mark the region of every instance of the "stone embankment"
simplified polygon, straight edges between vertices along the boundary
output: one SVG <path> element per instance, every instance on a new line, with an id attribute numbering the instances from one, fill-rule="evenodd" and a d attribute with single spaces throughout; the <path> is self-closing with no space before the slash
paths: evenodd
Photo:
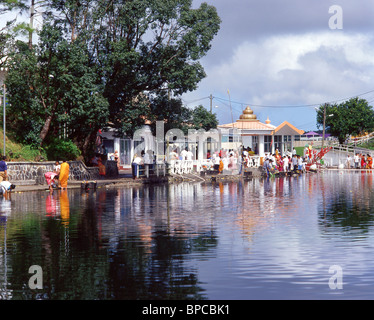
<path id="1" fill-rule="evenodd" d="M 95 188 L 126 187 L 135 187 L 150 184 L 190 182 L 223 182 L 238 181 L 242 179 L 250 179 L 256 177 L 261 177 L 262 173 L 262 168 L 256 169 L 246 169 L 242 175 L 232 173 L 228 171 L 221 174 L 210 172 L 181 175 L 169 175 L 157 177 L 156 176 L 148 178 L 144 177 L 134 180 L 131 176 L 131 171 L 120 171 L 108 161 L 107 165 L 109 169 L 109 174 L 102 178 L 98 173 L 98 168 L 89 168 L 79 161 L 69 162 L 71 175 L 69 176 L 68 189 L 84 189 L 84 183 L 88 182 L 95 183 Z M 53 162 L 47 163 L 22 163 L 8 162 L 9 180 L 16 185 L 15 192 L 36 191 L 44 191 L 48 189 L 43 173 L 53 170 Z"/>

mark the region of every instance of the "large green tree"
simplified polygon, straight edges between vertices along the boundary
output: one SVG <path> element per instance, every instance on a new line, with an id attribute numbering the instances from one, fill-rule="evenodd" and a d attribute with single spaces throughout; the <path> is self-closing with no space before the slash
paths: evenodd
<path id="1" fill-rule="evenodd" d="M 76 141 L 83 151 L 87 150 L 91 139 L 101 127 L 107 124 L 108 118 L 108 101 L 100 94 L 103 85 L 98 84 L 95 70 L 89 66 L 87 49 L 79 43 L 70 43 L 64 39 L 62 31 L 46 23 L 40 35 L 39 44 L 31 51 L 25 43 L 19 42 L 17 51 L 10 56 L 9 72 L 6 81 L 9 93 L 11 105 L 8 111 L 8 117 L 11 127 L 23 141 L 33 145 L 41 146 L 48 140 L 49 136 L 63 136 Z"/>
<path id="2" fill-rule="evenodd" d="M 90 145 L 95 137 L 95 130 L 104 126 L 104 122 L 117 129 L 118 133 L 132 134 L 146 120 L 177 118 L 176 114 L 186 111 L 180 107 L 180 97 L 183 93 L 196 89 L 198 84 L 206 75 L 199 61 L 210 48 L 212 39 L 219 30 L 220 20 L 214 7 L 204 3 L 197 9 L 192 8 L 192 0 L 133 0 L 129 1 L 115 0 L 108 1 L 100 0 L 46 0 L 50 9 L 44 16 L 44 26 L 35 45 L 20 45 L 13 56 L 8 81 L 14 117 L 14 124 L 31 130 L 29 134 L 24 132 L 25 137 L 42 146 L 49 134 L 63 126 L 68 128 L 69 138 L 79 141 L 81 147 Z M 167 97 L 166 104 L 159 103 Z"/>
<path id="3" fill-rule="evenodd" d="M 349 135 L 359 135 L 369 131 L 370 132 L 374 130 L 374 110 L 365 99 L 361 99 L 357 97 L 339 104 L 328 104 L 320 106 L 317 112 L 317 125 L 320 129 L 323 125 L 324 114 L 325 112 L 325 124 L 326 132 L 338 138 L 340 143 L 343 143 Z"/>

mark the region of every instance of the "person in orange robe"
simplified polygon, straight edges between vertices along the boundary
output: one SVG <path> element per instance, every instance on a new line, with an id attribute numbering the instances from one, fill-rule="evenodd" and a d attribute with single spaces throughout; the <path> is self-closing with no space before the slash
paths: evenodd
<path id="1" fill-rule="evenodd" d="M 367 157 L 367 167 L 368 169 L 372 169 L 372 164 L 373 160 L 370 154 L 368 154 Z"/>
<path id="2" fill-rule="evenodd" d="M 69 164 L 64 160 L 62 164 L 61 165 L 60 171 L 59 178 L 60 185 L 62 189 L 66 189 L 67 187 L 69 175 Z"/>
<path id="3" fill-rule="evenodd" d="M 219 165 L 219 174 L 221 174 L 223 170 L 224 166 L 224 164 L 221 158 Z"/>

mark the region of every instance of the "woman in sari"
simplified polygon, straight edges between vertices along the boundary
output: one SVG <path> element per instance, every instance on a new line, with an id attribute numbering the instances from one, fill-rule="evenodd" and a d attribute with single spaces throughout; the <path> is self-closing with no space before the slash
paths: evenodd
<path id="1" fill-rule="evenodd" d="M 373 160 L 370 154 L 367 154 L 367 169 L 372 169 L 372 164 Z"/>
<path id="2" fill-rule="evenodd" d="M 363 155 L 361 155 L 361 168 L 364 169 L 366 168 L 366 163 L 365 156 Z"/>
<path id="3" fill-rule="evenodd" d="M 62 164 L 61 165 L 60 171 L 59 178 L 60 185 L 62 189 L 66 189 L 67 187 L 68 180 L 69 176 L 69 164 L 64 160 Z"/>

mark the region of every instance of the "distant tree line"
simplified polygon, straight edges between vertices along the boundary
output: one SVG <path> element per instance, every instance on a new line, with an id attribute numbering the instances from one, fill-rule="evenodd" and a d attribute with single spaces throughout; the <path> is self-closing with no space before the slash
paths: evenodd
<path id="1" fill-rule="evenodd" d="M 341 145 L 351 135 L 356 136 L 363 135 L 374 131 L 374 110 L 369 104 L 367 100 L 356 97 L 348 100 L 339 104 L 328 104 L 320 106 L 317 112 L 317 124 L 319 128 L 323 127 L 324 117 L 325 119 L 325 124 L 326 132 L 338 138 Z"/>

